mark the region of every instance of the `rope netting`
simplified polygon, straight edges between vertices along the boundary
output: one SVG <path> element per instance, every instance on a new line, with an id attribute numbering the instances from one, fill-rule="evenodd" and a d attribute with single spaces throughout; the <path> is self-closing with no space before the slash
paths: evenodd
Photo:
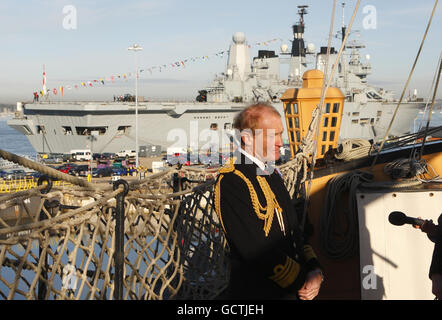
<path id="1" fill-rule="evenodd" d="M 0 297 L 6 299 L 207 299 L 216 297 L 226 286 L 228 278 L 227 252 L 226 243 L 216 215 L 211 205 L 213 179 L 194 188 L 189 187 L 192 183 L 207 178 L 207 172 L 170 170 L 128 185 L 128 190 L 106 186 L 92 190 L 84 187 L 49 187 L 45 183 L 33 189 L 0 197 Z M 119 210 L 122 214 L 123 227 L 119 233 L 117 228 Z M 123 205 L 117 206 L 120 198 Z M 123 270 L 120 277 L 117 269 Z M 123 259 L 117 259 L 119 253 Z"/>
<path id="2" fill-rule="evenodd" d="M 0 299 L 214 299 L 227 287 L 230 272 L 227 243 L 212 201 L 217 169 L 182 167 L 174 167 L 141 180 L 129 182 L 119 180 L 115 183 L 93 184 L 37 164 L 0 150 L 1 157 L 35 169 L 45 174 L 39 181 L 37 186 L 29 190 L 0 195 Z M 286 182 L 299 179 L 296 167 L 300 159 L 295 159 L 280 168 L 286 178 Z M 71 185 L 55 184 L 51 179 L 66 181 Z"/>

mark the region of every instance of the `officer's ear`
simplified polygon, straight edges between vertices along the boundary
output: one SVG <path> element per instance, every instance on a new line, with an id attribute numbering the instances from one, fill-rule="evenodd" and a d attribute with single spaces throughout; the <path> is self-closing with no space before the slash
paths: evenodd
<path id="1" fill-rule="evenodd" d="M 254 142 L 252 130 L 248 129 L 245 129 L 241 131 L 241 139 L 245 147 L 249 147 L 250 148 L 252 147 Z"/>

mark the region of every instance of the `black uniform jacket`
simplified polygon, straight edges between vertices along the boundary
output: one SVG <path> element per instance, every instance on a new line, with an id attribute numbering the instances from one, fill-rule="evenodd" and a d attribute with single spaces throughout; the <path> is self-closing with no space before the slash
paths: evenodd
<path id="1" fill-rule="evenodd" d="M 237 153 L 234 166 L 230 166 L 230 170 L 221 170 L 215 188 L 215 205 L 218 197 L 218 205 L 217 212 L 223 226 L 230 249 L 232 268 L 228 291 L 228 299 L 282 299 L 296 295 L 297 290 L 304 284 L 307 272 L 320 266 L 311 246 L 303 242 L 296 213 L 288 192 L 279 173 L 276 169 L 270 174 L 263 175 L 273 192 L 282 211 L 281 214 L 286 234 L 282 230 L 275 212 L 267 237 L 264 230 L 264 220 L 259 219 L 252 205 L 250 192 L 246 182 L 233 170 L 237 170 L 245 176 L 251 183 L 258 196 L 259 201 L 264 208 L 266 204 L 265 198 L 257 179 L 257 174 L 264 174 L 257 165 L 243 155 Z"/>
<path id="2" fill-rule="evenodd" d="M 433 240 L 435 243 L 430 269 L 429 276 L 431 279 L 432 274 L 437 273 L 442 275 L 442 214 L 441 214 L 438 219 L 438 233 Z"/>

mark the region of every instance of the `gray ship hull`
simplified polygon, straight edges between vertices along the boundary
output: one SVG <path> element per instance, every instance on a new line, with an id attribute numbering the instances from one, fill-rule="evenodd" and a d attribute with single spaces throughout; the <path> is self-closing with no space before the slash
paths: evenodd
<path id="1" fill-rule="evenodd" d="M 66 103 L 36 104 L 24 104 L 23 117 L 16 117 L 8 121 L 8 125 L 26 135 L 34 149 L 38 153 L 68 153 L 74 149 L 90 149 L 93 153 L 114 152 L 129 149 L 135 149 L 136 126 L 135 105 L 122 103 Z M 231 105 L 207 103 L 140 103 L 138 110 L 138 134 L 139 146 L 148 145 L 159 145 L 164 149 L 170 147 L 204 145 L 211 127 L 215 125 L 218 129 L 231 128 L 234 116 L 245 105 Z"/>
<path id="2" fill-rule="evenodd" d="M 31 103 L 23 105 L 22 115 L 9 120 L 8 125 L 26 135 L 36 152 L 55 154 L 67 153 L 75 149 L 90 149 L 92 153 L 115 152 L 135 148 L 135 103 Z M 247 104 L 239 103 L 201 103 L 195 102 L 183 103 L 154 103 L 147 102 L 138 104 L 138 132 L 139 146 L 148 145 L 160 146 L 164 152 L 167 148 L 207 149 L 216 141 L 222 149 L 229 146 L 224 133 L 231 129 L 234 117 Z M 374 101 L 369 101 L 363 104 L 354 102 L 345 102 L 340 135 L 340 140 L 350 138 L 372 139 L 378 141 L 383 139 L 397 104 Z M 423 103 L 409 102 L 402 104 L 390 132 L 390 136 L 398 136 L 408 133 L 420 109 L 424 107 Z M 280 114 L 284 114 L 282 103 L 274 103 Z M 288 138 L 285 134 L 284 143 L 288 143 Z M 285 121 L 283 121 L 286 134 Z"/>

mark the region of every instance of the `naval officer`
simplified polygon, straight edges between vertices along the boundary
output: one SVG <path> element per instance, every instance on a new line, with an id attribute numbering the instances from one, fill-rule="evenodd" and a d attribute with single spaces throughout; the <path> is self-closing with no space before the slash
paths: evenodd
<path id="1" fill-rule="evenodd" d="M 420 227 L 422 231 L 426 233 L 431 241 L 435 243 L 429 272 L 429 277 L 432 281 L 432 292 L 438 300 L 442 300 L 442 213 L 438 219 L 438 225 L 436 225 L 430 220 L 425 220 L 424 224 Z"/>
<path id="2" fill-rule="evenodd" d="M 281 117 L 273 106 L 265 104 L 255 104 L 241 111 L 234 120 L 234 127 L 239 141 L 239 148 L 229 163 L 220 170 L 215 187 L 214 203 L 229 245 L 232 266 L 227 295 L 229 299 L 295 299 L 310 300 L 317 297 L 323 278 L 319 263 L 312 248 L 304 238 L 300 231 L 296 212 L 279 171 L 270 164 L 279 158 L 279 151 L 282 146 L 283 127 Z"/>

